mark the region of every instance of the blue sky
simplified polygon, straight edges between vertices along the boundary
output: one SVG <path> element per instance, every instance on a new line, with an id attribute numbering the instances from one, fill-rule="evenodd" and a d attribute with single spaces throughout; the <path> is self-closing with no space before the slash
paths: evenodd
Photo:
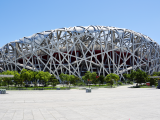
<path id="1" fill-rule="evenodd" d="M 7 43 L 17 40 L 22 37 L 29 36 L 35 33 L 53 29 L 65 27 L 82 26 L 96 25 L 111 26 L 130 29 L 139 32 L 148 36 L 160 44 L 160 0 L 102 0 L 3 0 L 0 4 L 0 48 Z"/>

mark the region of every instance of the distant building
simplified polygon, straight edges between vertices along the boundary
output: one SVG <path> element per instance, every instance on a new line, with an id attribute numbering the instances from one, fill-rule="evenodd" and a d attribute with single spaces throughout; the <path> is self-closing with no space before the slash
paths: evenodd
<path id="1" fill-rule="evenodd" d="M 83 76 L 86 71 L 97 72 L 98 75 L 103 75 L 105 76 L 110 73 L 114 73 L 119 74 L 121 79 L 123 79 L 123 73 L 127 73 L 131 71 L 139 68 L 144 71 L 148 72 L 149 74 L 159 71 L 160 65 L 160 47 L 157 43 L 147 36 L 140 33 L 135 32 L 131 30 L 118 28 L 114 27 L 98 26 L 90 26 L 86 27 L 80 26 L 76 26 L 78 27 L 63 28 L 41 32 L 28 37 L 23 38 L 7 44 L 3 46 L 0 50 L 0 64 L 1 70 L 15 70 L 19 71 L 24 68 L 35 71 L 48 71 L 53 74 L 58 78 L 61 73 L 72 74 L 80 77 Z"/>

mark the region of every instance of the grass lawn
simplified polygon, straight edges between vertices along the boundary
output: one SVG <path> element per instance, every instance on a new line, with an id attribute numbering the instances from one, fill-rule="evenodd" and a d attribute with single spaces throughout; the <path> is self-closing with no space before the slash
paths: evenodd
<path id="1" fill-rule="evenodd" d="M 142 85 L 144 86 L 134 86 L 130 88 L 153 88 L 150 86 Z"/>
<path id="2" fill-rule="evenodd" d="M 151 88 L 151 86 L 140 86 L 140 88 Z"/>
<path id="3" fill-rule="evenodd" d="M 57 88 L 60 88 L 60 90 L 76 89 L 80 89 L 84 88 L 82 89 L 89 88 L 89 86 L 88 85 L 79 86 L 75 86 L 71 85 L 70 87 L 70 89 L 68 85 L 64 85 L 64 88 L 62 85 L 60 86 L 51 87 L 53 86 L 43 87 L 44 86 L 31 87 L 26 87 L 28 88 L 24 87 L 21 87 L 9 86 L 9 89 L 8 86 L 0 86 L 0 89 L 13 90 L 57 90 Z M 118 87 L 117 84 L 113 84 L 112 87 L 110 87 L 112 86 L 108 84 L 104 84 L 99 86 L 99 84 L 95 85 L 93 84 L 91 85 L 90 86 L 90 88 L 95 89 L 100 88 L 114 88 Z M 123 85 L 118 85 L 120 86 L 127 85 L 125 84 L 121 84 Z"/>
<path id="4" fill-rule="evenodd" d="M 57 88 L 64 89 L 68 89 L 68 87 L 50 87 L 52 86 L 46 87 L 39 86 L 37 87 L 26 87 L 28 88 L 24 87 L 11 87 L 11 85 L 8 89 L 8 87 L 0 87 L 0 89 L 14 90 L 44 90 L 42 89 L 47 90 L 57 90 Z"/>

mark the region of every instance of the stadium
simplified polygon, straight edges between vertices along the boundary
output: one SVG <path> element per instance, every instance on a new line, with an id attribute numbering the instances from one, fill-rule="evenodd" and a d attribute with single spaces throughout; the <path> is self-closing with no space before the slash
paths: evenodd
<path id="1" fill-rule="evenodd" d="M 81 26 L 75 26 L 77 27 L 63 28 L 46 31 L 39 33 L 34 34 L 31 36 L 27 37 L 8 43 L 1 48 L 0 49 L 0 67 L 1 71 L 10 70 L 16 70 L 20 72 L 23 68 L 30 70 L 37 71 L 47 71 L 55 75 L 59 80 L 59 75 L 62 73 L 68 74 L 72 74 L 80 77 L 84 75 L 86 71 L 96 72 L 98 75 L 102 75 L 106 76 L 107 74 L 114 73 L 120 75 L 120 79 L 123 79 L 123 74 L 128 73 L 132 70 L 140 69 L 150 74 L 154 72 L 158 72 L 160 67 L 160 46 L 153 40 L 147 36 L 140 33 L 135 32 L 131 30 L 113 27 L 99 26 L 89 26 L 85 27 Z"/>

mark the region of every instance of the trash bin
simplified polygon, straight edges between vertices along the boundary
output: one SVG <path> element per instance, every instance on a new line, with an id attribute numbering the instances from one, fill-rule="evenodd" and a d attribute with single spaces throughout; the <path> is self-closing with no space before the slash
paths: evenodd
<path id="1" fill-rule="evenodd" d="M 57 88 L 57 90 L 60 90 L 60 88 Z"/>
<path id="2" fill-rule="evenodd" d="M 91 88 L 86 88 L 86 93 L 91 93 Z"/>
<path id="3" fill-rule="evenodd" d="M 1 91 L 0 89 L 0 93 L 1 95 Z"/>

